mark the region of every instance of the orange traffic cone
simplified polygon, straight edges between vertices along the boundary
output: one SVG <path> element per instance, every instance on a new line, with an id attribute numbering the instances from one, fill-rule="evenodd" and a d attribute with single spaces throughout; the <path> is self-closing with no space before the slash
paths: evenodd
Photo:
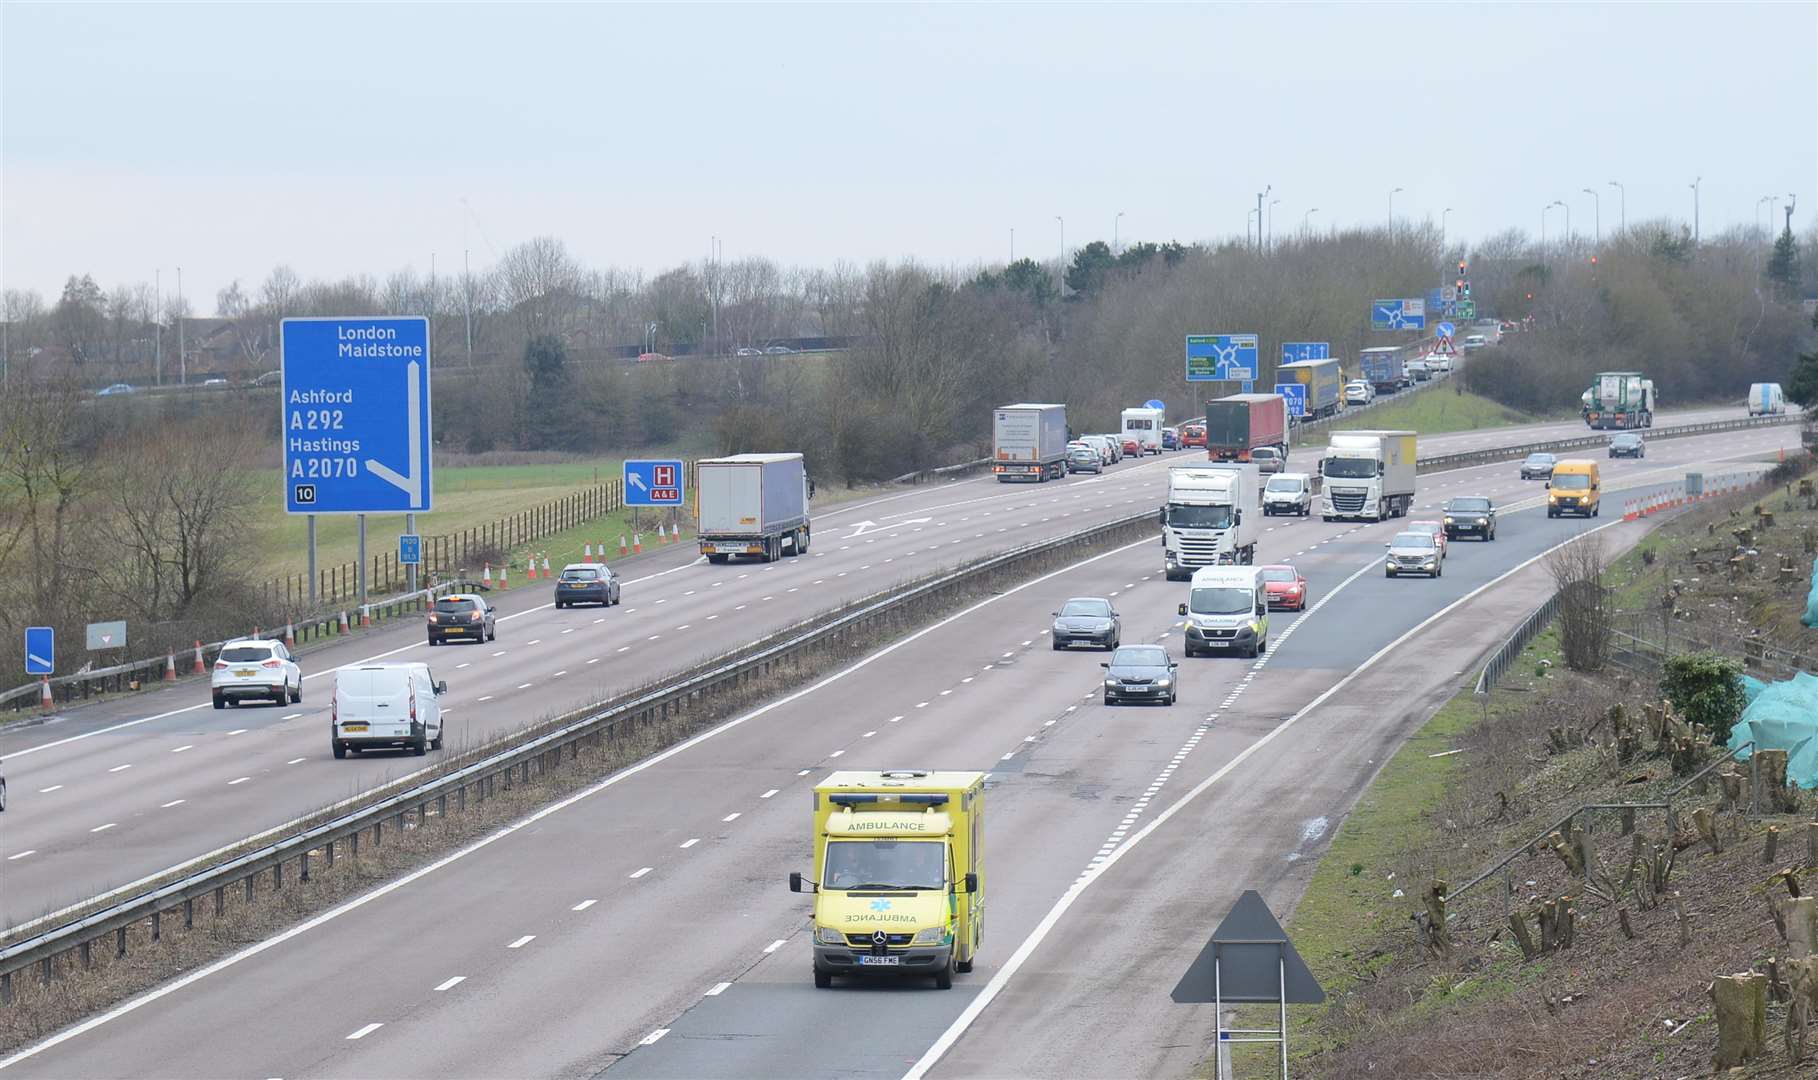
<path id="1" fill-rule="evenodd" d="M 498 584 L 498 589 L 502 591 L 508 589 L 508 563 L 502 564 Z"/>
<path id="2" fill-rule="evenodd" d="M 629 549 L 625 535 L 621 534 L 619 542 L 619 553 L 622 558 L 629 554 Z"/>
<path id="3" fill-rule="evenodd" d="M 167 663 L 164 675 L 164 682 L 175 682 L 177 677 L 174 660 L 174 652 L 167 653 Z"/>
<path id="4" fill-rule="evenodd" d="M 42 678 L 41 707 L 44 711 L 48 712 L 54 710 L 54 701 L 48 676 Z"/>
<path id="5" fill-rule="evenodd" d="M 345 635 L 350 633 L 351 629 L 347 612 L 344 610 L 338 613 L 337 630 L 337 634 Z"/>
<path id="6" fill-rule="evenodd" d="M 484 566 L 483 576 L 482 580 L 484 585 L 489 588 L 494 584 L 489 561 Z"/>
<path id="7" fill-rule="evenodd" d="M 641 553 L 641 538 L 639 534 L 633 533 L 633 553 Z"/>
<path id="8" fill-rule="evenodd" d="M 593 552 L 591 542 L 584 544 L 583 561 L 591 563 L 593 560 Z"/>
<path id="9" fill-rule="evenodd" d="M 544 579 L 548 579 L 552 577 L 550 564 L 546 554 L 542 555 L 542 572 Z"/>
<path id="10" fill-rule="evenodd" d="M 284 642 L 287 648 L 294 648 L 296 644 L 294 633 L 294 623 L 287 623 L 284 639 Z"/>
<path id="11" fill-rule="evenodd" d="M 368 628 L 372 625 L 371 618 L 370 605 L 362 605 L 360 612 L 360 624 L 363 629 Z"/>
<path id="12" fill-rule="evenodd" d="M 202 644 L 198 640 L 195 645 L 194 666 L 193 664 L 192 674 L 197 675 L 202 675 L 206 673 L 204 661 Z"/>

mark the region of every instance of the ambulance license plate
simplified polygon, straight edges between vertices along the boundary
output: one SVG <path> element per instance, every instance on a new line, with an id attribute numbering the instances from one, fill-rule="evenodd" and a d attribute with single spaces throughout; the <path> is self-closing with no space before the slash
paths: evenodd
<path id="1" fill-rule="evenodd" d="M 895 956 L 880 956 L 862 955 L 858 957 L 858 961 L 861 966 L 900 966 L 901 957 Z"/>
<path id="2" fill-rule="evenodd" d="M 1224 648 L 1230 646 L 1230 640 L 1211 639 L 1207 643 L 1210 647 L 1219 648 Z"/>

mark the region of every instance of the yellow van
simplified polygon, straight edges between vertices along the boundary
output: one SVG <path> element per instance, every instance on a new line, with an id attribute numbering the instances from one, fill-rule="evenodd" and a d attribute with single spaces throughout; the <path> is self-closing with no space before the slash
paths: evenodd
<path id="1" fill-rule="evenodd" d="M 1599 468 L 1595 460 L 1581 459 L 1565 459 L 1555 463 L 1548 485 L 1547 509 L 1549 518 L 1573 514 L 1594 518 L 1599 515 L 1601 486 Z"/>
<path id="2" fill-rule="evenodd" d="M 873 971 L 906 976 L 932 976 L 937 988 L 950 989 L 954 974 L 971 972 L 980 940 L 984 902 L 981 839 L 984 793 L 983 773 L 901 770 L 834 772 L 814 788 L 814 881 L 791 872 L 790 890 L 814 892 L 813 976 L 817 988 L 830 988 L 833 978 Z"/>

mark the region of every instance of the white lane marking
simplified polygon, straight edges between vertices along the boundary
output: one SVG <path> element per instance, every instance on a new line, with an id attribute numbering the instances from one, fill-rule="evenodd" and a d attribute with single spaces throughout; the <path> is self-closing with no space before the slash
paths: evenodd
<path id="1" fill-rule="evenodd" d="M 567 674 L 567 670 L 563 669 L 555 672 L 551 677 L 556 678 L 562 677 Z"/>
<path id="2" fill-rule="evenodd" d="M 345 1037 L 349 1041 L 361 1039 L 374 1032 L 385 1025 L 381 1022 L 374 1022 L 366 1025 L 353 1032 Z"/>
<path id="3" fill-rule="evenodd" d="M 46 794 L 60 790 L 65 786 L 61 784 L 57 784 L 43 789 L 39 789 L 39 794 Z"/>
<path id="4" fill-rule="evenodd" d="M 873 737 L 877 734 L 877 730 L 872 730 L 867 732 L 863 734 L 862 738 L 869 738 Z"/>
<path id="5" fill-rule="evenodd" d="M 631 879 L 638 879 L 650 873 L 653 868 L 646 866 L 628 875 Z"/>
<path id="6" fill-rule="evenodd" d="M 668 1028 L 658 1028 L 641 1040 L 638 1045 L 643 1046 L 648 1046 L 653 1045 L 667 1034 L 671 1030 Z"/>
<path id="7" fill-rule="evenodd" d="M 905 717 L 902 715 L 898 715 L 890 718 L 888 722 L 892 723 L 896 723 L 901 721 Z"/>
<path id="8" fill-rule="evenodd" d="M 1108 558 L 1154 543 L 1151 536 L 1063 567 L 989 597 L 890 644 L 815 683 L 709 729 L 491 833 L 462 848 L 290 928 L 131 999 L 0 1060 L 0 1071 L 32 1058 L 179 991 L 203 979 L 252 958 L 408 886 L 519 831 L 711 739 L 842 680 L 901 649 L 1011 595 Z M 777 939 L 763 951 L 770 953 L 786 944 L 786 939 Z"/>
<path id="9" fill-rule="evenodd" d="M 181 753 L 193 748 L 193 744 L 187 744 L 173 749 L 169 752 L 174 753 Z M 14 756 L 19 756 L 15 754 Z"/>
<path id="10" fill-rule="evenodd" d="M 541 643 L 541 639 L 532 639 L 525 644 L 528 646 L 533 646 Z"/>
<path id="11" fill-rule="evenodd" d="M 519 684 L 515 689 L 521 690 L 530 688 L 535 684 L 528 682 L 523 684 Z"/>
<path id="12" fill-rule="evenodd" d="M 230 786 L 237 785 L 252 779 L 248 776 L 244 776 L 228 782 Z"/>
<path id="13" fill-rule="evenodd" d="M 435 992 L 444 992 L 452 988 L 465 980 L 466 976 L 455 976 L 446 980 L 434 988 Z"/>
<path id="14" fill-rule="evenodd" d="M 593 619 L 593 623 L 597 625 L 605 621 L 604 617 Z"/>
<path id="15" fill-rule="evenodd" d="M 454 666 L 457 670 L 464 669 L 471 666 L 471 662 L 463 662 Z"/>
<path id="16" fill-rule="evenodd" d="M 501 650 L 493 653 L 492 656 L 495 657 L 501 656 L 506 654 L 506 650 Z"/>
<path id="17" fill-rule="evenodd" d="M 186 799 L 180 798 L 160 805 L 160 808 L 170 808 L 185 803 Z"/>
<path id="18" fill-rule="evenodd" d="M 939 696 L 947 696 L 953 693 L 952 689 L 946 689 L 939 692 Z"/>
<path id="19" fill-rule="evenodd" d="M 577 912 L 584 911 L 597 904 L 597 899 L 590 898 L 582 901 L 573 906 L 571 910 Z"/>
<path id="20" fill-rule="evenodd" d="M 286 765 L 294 765 L 302 762 L 307 759 L 301 757 L 287 761 Z"/>
<path id="21" fill-rule="evenodd" d="M 798 771 L 797 776 L 805 776 L 809 774 L 810 770 L 808 769 L 803 769 Z"/>
<path id="22" fill-rule="evenodd" d="M 247 729 L 237 729 L 226 732 L 226 735 L 230 737 L 246 733 Z"/>
<path id="23" fill-rule="evenodd" d="M 575 628 L 568 628 L 561 631 L 562 634 L 569 634 L 574 632 Z"/>
<path id="24" fill-rule="evenodd" d="M 478 698 L 477 701 L 481 702 L 488 701 L 493 699 L 493 695 L 485 695 Z"/>
<path id="25" fill-rule="evenodd" d="M 90 833 L 99 833 L 113 828 L 117 826 L 117 823 L 108 823 L 89 829 Z"/>
<path id="26" fill-rule="evenodd" d="M 525 935 L 506 946 L 510 949 L 518 949 L 526 945 L 535 939 L 537 935 Z"/>
<path id="27" fill-rule="evenodd" d="M 301 713 L 293 713 L 281 717 L 281 720 L 287 721 L 299 718 L 304 714 Z"/>
<path id="28" fill-rule="evenodd" d="M 27 850 L 8 856 L 6 861 L 12 861 L 24 858 L 36 853 L 36 849 L 27 849 Z"/>
<path id="29" fill-rule="evenodd" d="M 779 791 L 779 789 L 769 789 L 758 797 L 762 799 L 768 799 L 774 797 Z"/>
<path id="30" fill-rule="evenodd" d="M 844 748 L 830 753 L 828 758 L 836 758 L 843 755 L 845 752 Z"/>
<path id="31" fill-rule="evenodd" d="M 1624 523 L 1618 520 L 1581 532 L 1504 572 L 1444 607 L 1378 650 L 1335 684 L 1237 753 L 1232 759 L 1202 781 L 1122 843 L 1103 863 L 1097 860 L 1067 890 L 986 985 L 907 1073 L 903 1080 L 920 1080 L 942 1058 L 998 995 L 1084 891 L 1144 839 L 1305 716 L 1342 691 L 1384 657 L 1461 606 L 1520 571 L 1581 538 Z M 1376 566 L 1374 558 L 1330 593 L 1328 597 Z"/>
<path id="32" fill-rule="evenodd" d="M 722 821 L 728 823 L 733 821 L 740 817 L 742 812 L 732 812 L 722 818 Z"/>
<path id="33" fill-rule="evenodd" d="M 731 982 L 721 982 L 716 984 L 705 992 L 703 996 L 718 996 L 731 987 Z"/>
<path id="34" fill-rule="evenodd" d="M 623 646 L 615 650 L 619 653 L 630 651 L 631 646 Z"/>
<path id="35" fill-rule="evenodd" d="M 680 849 L 687 849 L 699 843 L 699 838 L 691 838 L 679 845 Z"/>
<path id="36" fill-rule="evenodd" d="M 589 665 L 600 663 L 603 658 L 596 657 L 588 660 L 585 662 Z"/>

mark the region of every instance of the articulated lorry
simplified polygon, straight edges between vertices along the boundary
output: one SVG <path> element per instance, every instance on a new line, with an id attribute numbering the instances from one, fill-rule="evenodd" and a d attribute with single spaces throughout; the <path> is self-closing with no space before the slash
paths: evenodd
<path id="1" fill-rule="evenodd" d="M 700 552 L 712 563 L 724 563 L 734 555 L 751 555 L 772 563 L 784 554 L 803 555 L 810 545 L 809 503 L 811 486 L 801 453 L 749 453 L 699 461 L 697 476 L 697 532 Z"/>
<path id="2" fill-rule="evenodd" d="M 1406 370 L 1404 351 L 1400 348 L 1391 346 L 1362 349 L 1359 354 L 1361 378 L 1370 382 L 1378 394 L 1393 394 L 1411 384 L 1411 379 Z"/>
<path id="3" fill-rule="evenodd" d="M 1596 377 L 1585 398 L 1584 418 L 1590 428 L 1599 430 L 1618 429 L 1628 430 L 1651 427 L 1656 406 L 1654 384 L 1638 372 L 1600 372 Z"/>
<path id="4" fill-rule="evenodd" d="M 1177 466 L 1170 469 L 1167 502 L 1161 507 L 1160 520 L 1163 529 L 1165 575 L 1169 581 L 1188 580 L 1198 568 L 1222 564 L 1252 564 L 1262 530 L 1261 481 L 1257 464 L 1220 463 Z"/>
<path id="5" fill-rule="evenodd" d="M 835 771 L 814 788 L 813 879 L 790 873 L 791 891 L 813 893 L 813 975 L 816 988 L 830 988 L 833 978 L 873 971 L 893 975 L 931 976 L 939 989 L 950 989 L 954 973 L 970 973 L 980 943 L 984 898 L 981 838 L 985 786 L 982 772 L 894 771 Z"/>
<path id="6" fill-rule="evenodd" d="M 994 411 L 994 439 L 992 471 L 1000 482 L 1042 482 L 1065 477 L 1068 430 L 1064 404 L 1022 404 L 1001 406 Z"/>
<path id="7" fill-rule="evenodd" d="M 1276 383 L 1299 383 L 1305 387 L 1305 420 L 1314 420 L 1335 415 L 1343 408 L 1343 390 L 1345 382 L 1339 360 L 1335 359 L 1300 360 L 1282 364 L 1277 369 Z"/>
<path id="8" fill-rule="evenodd" d="M 1213 461 L 1249 462 L 1254 449 L 1272 447 L 1280 450 L 1283 457 L 1287 456 L 1287 419 L 1285 399 L 1277 394 L 1234 394 L 1206 402 L 1206 419 L 1208 458 Z"/>
<path id="9" fill-rule="evenodd" d="M 1323 521 L 1347 519 L 1375 521 L 1408 514 L 1416 488 L 1416 433 L 1411 431 L 1344 431 L 1332 433 L 1319 469 L 1325 485 L 1320 501 Z"/>

